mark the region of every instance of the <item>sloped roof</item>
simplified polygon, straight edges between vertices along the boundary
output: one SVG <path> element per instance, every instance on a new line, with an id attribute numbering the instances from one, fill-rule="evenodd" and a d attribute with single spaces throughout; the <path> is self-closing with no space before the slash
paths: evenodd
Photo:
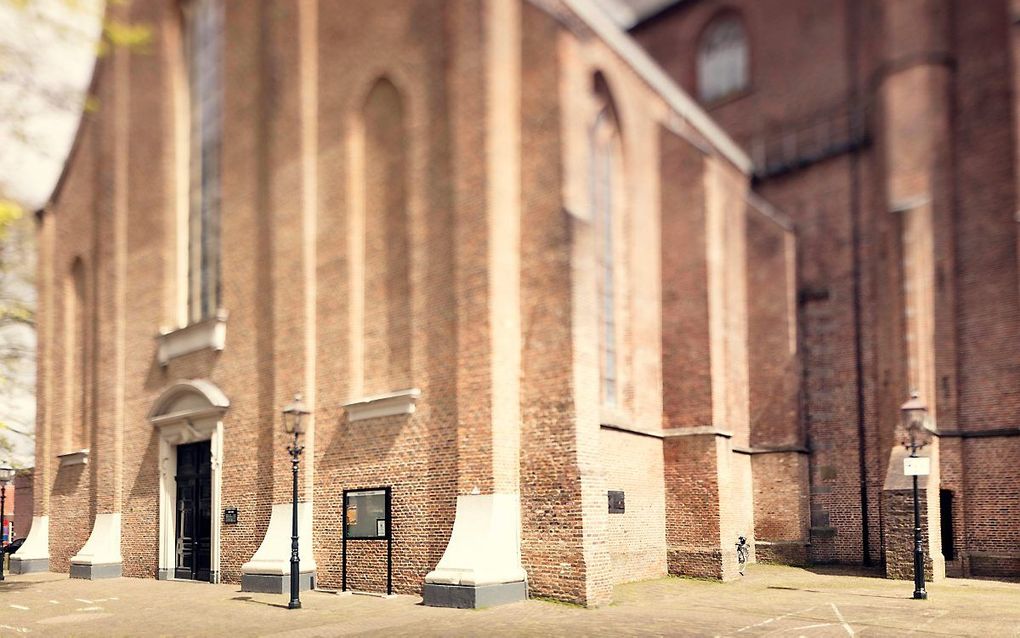
<path id="1" fill-rule="evenodd" d="M 629 30 L 646 19 L 668 8 L 686 0 L 594 0 L 611 19 L 622 29 Z"/>

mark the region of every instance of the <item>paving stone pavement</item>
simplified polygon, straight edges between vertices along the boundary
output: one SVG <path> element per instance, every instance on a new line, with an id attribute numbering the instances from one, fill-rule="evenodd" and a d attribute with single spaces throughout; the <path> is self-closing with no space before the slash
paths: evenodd
<path id="1" fill-rule="evenodd" d="M 912 583 L 848 574 L 846 570 L 810 569 L 754 565 L 744 579 L 731 583 L 669 578 L 617 586 L 614 604 L 596 610 L 539 600 L 482 610 L 427 609 L 415 596 L 381 597 L 314 592 L 303 593 L 301 610 L 286 610 L 287 596 L 242 593 L 237 586 L 125 578 L 97 581 L 70 580 L 64 575 L 50 573 L 8 577 L 0 586 L 0 636 L 268 636 L 308 637 L 352 635 L 381 636 L 732 636 L 947 636 L 1020 636 L 1020 584 L 975 580 L 950 580 L 929 586 L 929 601 L 911 601 Z"/>

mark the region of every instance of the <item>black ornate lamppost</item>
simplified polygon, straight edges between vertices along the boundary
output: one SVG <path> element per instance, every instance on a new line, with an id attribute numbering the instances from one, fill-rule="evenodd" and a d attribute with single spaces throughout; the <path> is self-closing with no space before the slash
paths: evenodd
<path id="1" fill-rule="evenodd" d="M 0 466 L 0 537 L 2 537 L 3 532 L 7 530 L 6 513 L 6 485 L 15 477 L 15 470 L 5 463 Z M 4 581 L 3 566 L 5 552 L 3 550 L 2 544 L 0 544 L 0 581 Z"/>
<path id="2" fill-rule="evenodd" d="M 300 456 L 304 447 L 299 445 L 299 436 L 305 432 L 305 425 L 302 419 L 310 413 L 306 408 L 300 393 L 295 395 L 294 401 L 283 410 L 283 418 L 286 432 L 293 435 L 293 441 L 288 450 L 291 456 L 293 480 L 292 541 L 290 565 L 291 569 L 290 582 L 291 598 L 288 604 L 288 609 L 297 609 L 301 608 L 299 593 L 300 584 L 299 579 L 299 547 L 298 524 L 298 476 Z"/>
<path id="3" fill-rule="evenodd" d="M 909 459 L 919 459 L 917 452 L 930 443 L 931 431 L 928 424 L 929 419 L 927 407 L 919 398 L 918 393 L 913 391 L 910 399 L 900 407 L 901 417 L 906 435 L 902 444 L 910 451 Z M 905 462 L 905 471 L 913 476 L 914 541 L 914 586 L 913 598 L 921 600 L 928 598 L 924 583 L 924 560 L 919 499 L 918 474 L 928 475 L 928 467 L 910 467 L 911 461 Z M 920 465 L 920 461 L 914 462 Z"/>

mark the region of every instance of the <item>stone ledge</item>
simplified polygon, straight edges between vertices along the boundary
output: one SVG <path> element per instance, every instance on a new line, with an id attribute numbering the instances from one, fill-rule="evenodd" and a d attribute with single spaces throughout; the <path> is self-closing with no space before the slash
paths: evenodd
<path id="1" fill-rule="evenodd" d="M 694 427 L 670 428 L 662 430 L 663 438 L 690 436 L 703 436 L 708 435 L 726 438 L 732 438 L 734 434 L 730 431 L 723 430 L 714 426 L 698 426 Z"/>
<path id="2" fill-rule="evenodd" d="M 72 451 L 57 455 L 57 459 L 59 460 L 59 467 L 62 467 L 87 464 L 90 453 L 90 449 L 80 449 L 82 450 Z"/>
<path id="3" fill-rule="evenodd" d="M 809 450 L 806 447 L 797 445 L 785 445 L 787 446 L 763 447 L 755 447 L 733 446 L 732 452 L 748 455 L 773 454 L 787 453 L 808 454 Z"/>
<path id="4" fill-rule="evenodd" d="M 161 366 L 165 366 L 174 358 L 207 349 L 215 351 L 222 351 L 225 347 L 227 313 L 221 310 L 213 317 L 189 325 L 181 328 L 164 330 L 157 336 L 158 346 L 158 360 Z"/>
<path id="5" fill-rule="evenodd" d="M 348 421 L 352 422 L 395 415 L 409 415 L 414 413 L 416 409 L 416 403 L 421 395 L 421 390 L 417 388 L 409 388 L 388 393 L 370 396 L 351 401 L 343 405 L 348 415 Z"/>
<path id="6" fill-rule="evenodd" d="M 628 425 L 624 425 L 612 423 L 601 423 L 599 428 L 603 429 L 624 432 L 659 439 L 663 439 L 663 434 L 660 432 L 646 430 Z"/>

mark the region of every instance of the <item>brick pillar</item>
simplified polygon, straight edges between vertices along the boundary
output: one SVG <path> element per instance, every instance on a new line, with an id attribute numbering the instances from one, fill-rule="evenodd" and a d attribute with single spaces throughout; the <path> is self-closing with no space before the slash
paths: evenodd
<path id="1" fill-rule="evenodd" d="M 951 168 L 950 69 L 946 0 L 907 0 L 882 4 L 884 74 L 879 90 L 886 174 L 885 193 L 889 213 L 900 217 L 903 348 L 906 356 L 903 376 L 888 389 L 897 403 L 906 399 L 912 390 L 917 390 L 939 428 L 949 428 L 957 424 L 955 289 L 953 285 L 955 266 L 952 180 L 947 177 Z M 903 477 L 902 458 L 907 454 L 899 445 L 891 450 L 882 502 L 893 509 L 883 512 L 887 573 L 898 576 L 903 560 L 911 560 L 912 533 L 906 534 L 908 544 L 900 544 L 903 525 L 913 528 L 909 477 Z M 923 527 L 935 579 L 945 576 L 939 539 L 939 469 L 937 440 L 922 452 L 932 458 L 932 473 L 923 483 L 932 487 L 923 498 L 929 512 Z M 899 415 L 879 415 L 895 424 Z M 901 558 L 905 547 L 908 559 Z"/>
<path id="2" fill-rule="evenodd" d="M 745 177 L 723 163 L 708 159 L 682 137 L 664 129 L 661 136 L 662 207 L 663 347 L 663 413 L 668 565 L 670 573 L 729 579 L 737 576 L 736 541 L 741 534 L 754 546 L 753 497 L 749 445 L 747 319 L 744 224 L 745 220 Z"/>
<path id="3" fill-rule="evenodd" d="M 898 447 L 891 451 L 887 474 L 882 495 L 883 519 L 883 546 L 887 576 L 896 579 L 913 579 L 914 530 L 912 477 L 903 475 L 903 460 L 908 454 L 904 448 Z M 929 582 L 942 580 L 945 576 L 945 561 L 942 554 L 940 519 L 938 448 L 936 442 L 922 449 L 919 455 L 931 457 L 932 474 L 918 477 L 921 526 L 925 563 L 925 580 Z"/>
<path id="4" fill-rule="evenodd" d="M 560 48 L 560 25 L 539 7 L 522 3 L 522 68 L 527 89 L 521 96 L 522 205 L 521 210 L 521 315 L 522 319 L 521 448 L 522 555 L 532 593 L 593 606 L 609 603 L 612 592 L 612 574 L 606 537 L 608 511 L 605 488 L 600 469 L 597 367 L 590 317 L 596 289 L 588 285 L 594 272 L 594 236 L 582 210 L 569 210 L 562 197 L 565 172 L 563 162 L 564 118 L 578 115 L 564 112 L 564 95 L 570 69 Z"/>

